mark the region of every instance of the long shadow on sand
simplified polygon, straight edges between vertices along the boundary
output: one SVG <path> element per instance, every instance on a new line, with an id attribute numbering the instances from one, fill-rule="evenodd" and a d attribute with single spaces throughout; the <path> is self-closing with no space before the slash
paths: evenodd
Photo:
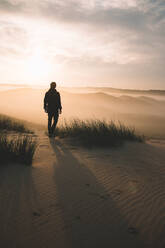
<path id="1" fill-rule="evenodd" d="M 33 180 L 32 171 L 33 167 L 27 167 L 23 165 L 11 164 L 11 165 L 0 168 L 1 170 L 0 181 L 1 179 L 0 196 L 1 201 L 0 208 L 0 247 L 8 248 L 27 247 L 31 247 L 34 238 L 33 235 L 35 231 L 35 220 L 36 222 L 35 214 L 39 212 L 38 205 L 38 198 L 35 185 Z"/>
<path id="2" fill-rule="evenodd" d="M 58 140 L 54 140 L 50 139 L 50 143 L 56 156 L 56 162 L 54 165 L 54 178 L 57 188 L 57 196 L 61 208 L 63 220 L 65 224 L 65 237 L 67 237 L 67 247 L 78 248 L 91 248 L 102 247 L 107 248 L 112 247 L 116 248 L 120 247 L 137 247 L 141 248 L 146 246 L 137 233 L 129 233 L 129 224 L 123 216 L 111 197 L 106 190 L 87 167 L 87 166 L 79 161 L 65 145 Z"/>

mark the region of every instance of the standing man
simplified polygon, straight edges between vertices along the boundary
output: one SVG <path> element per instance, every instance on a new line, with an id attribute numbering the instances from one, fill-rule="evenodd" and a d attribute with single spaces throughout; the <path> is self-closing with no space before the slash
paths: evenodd
<path id="1" fill-rule="evenodd" d="M 56 89 L 56 84 L 57 83 L 53 82 L 50 84 L 50 88 L 49 91 L 46 92 L 44 99 L 44 109 L 47 114 L 48 112 L 48 129 L 49 137 L 55 136 L 54 132 L 58 121 L 59 115 L 60 114 L 62 113 L 62 109 L 61 102 L 60 94 Z M 53 119 L 53 123 L 52 125 L 52 121 Z"/>

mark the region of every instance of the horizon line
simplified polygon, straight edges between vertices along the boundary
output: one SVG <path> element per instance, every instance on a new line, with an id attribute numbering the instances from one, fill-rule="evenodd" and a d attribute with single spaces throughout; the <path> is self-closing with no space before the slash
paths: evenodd
<path id="1" fill-rule="evenodd" d="M 73 85 L 69 84 L 72 86 L 68 86 L 62 85 L 60 87 L 60 82 L 58 88 L 80 88 L 78 89 L 84 88 L 82 89 L 87 88 L 103 88 L 115 90 L 132 91 L 155 91 L 153 92 L 157 91 L 162 92 L 160 91 L 165 91 L 165 89 L 159 89 L 161 88 L 154 89 L 150 88 L 146 89 L 128 88 L 122 88 L 107 86 L 101 86 L 97 85 L 93 86 L 94 85 L 78 86 Z M 23 84 L 17 83 L 0 83 L 0 86 L 6 87 L 5 86 L 21 87 L 32 88 L 32 87 L 37 88 L 35 87 L 40 88 L 40 87 L 43 88 L 47 88 L 47 86 L 43 84 L 38 84 L 32 85 L 34 84 L 29 84 L 21 83 Z M 49 83 L 47 84 L 48 86 L 49 88 Z"/>

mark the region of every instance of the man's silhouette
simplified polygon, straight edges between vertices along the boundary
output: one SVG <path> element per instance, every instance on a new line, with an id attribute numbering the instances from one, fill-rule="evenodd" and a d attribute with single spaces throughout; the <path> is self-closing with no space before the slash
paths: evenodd
<path id="1" fill-rule="evenodd" d="M 56 84 L 57 83 L 53 82 L 50 84 L 50 88 L 49 91 L 46 92 L 44 99 L 44 109 L 47 114 L 48 112 L 48 129 L 49 137 L 55 136 L 54 132 L 58 121 L 59 113 L 61 114 L 62 110 L 61 101 L 60 93 L 56 90 Z M 53 119 L 53 123 L 52 125 L 52 121 Z"/>

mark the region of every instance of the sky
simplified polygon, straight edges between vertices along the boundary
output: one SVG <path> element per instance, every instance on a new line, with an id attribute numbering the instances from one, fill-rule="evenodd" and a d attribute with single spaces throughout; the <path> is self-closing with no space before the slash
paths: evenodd
<path id="1" fill-rule="evenodd" d="M 0 83 L 41 84 L 45 85 L 54 80 L 62 86 L 102 86 L 119 88 L 146 89 L 165 89 L 165 0 L 0 0 Z"/>

